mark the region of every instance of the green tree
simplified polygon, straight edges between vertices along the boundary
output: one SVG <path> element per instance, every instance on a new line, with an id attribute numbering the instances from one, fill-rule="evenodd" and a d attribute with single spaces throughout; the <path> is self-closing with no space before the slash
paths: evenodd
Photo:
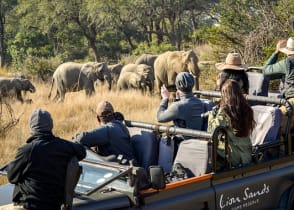
<path id="1" fill-rule="evenodd" d="M 45 0 L 41 1 L 37 0 L 22 0 L 18 6 L 18 14 L 23 17 L 21 23 L 24 27 L 28 28 L 35 27 L 39 29 L 49 37 L 54 43 L 54 48 L 57 52 L 64 47 L 64 42 L 69 43 L 73 40 L 78 41 L 77 45 L 83 44 L 83 39 L 87 41 L 87 46 L 93 50 L 95 60 L 99 60 L 99 53 L 96 44 L 96 38 L 99 32 L 105 27 L 106 21 L 97 12 L 93 17 L 89 12 L 89 7 L 100 5 L 101 1 L 81 0 L 62 1 L 56 0 Z M 76 46 L 72 43 L 72 46 Z"/>
<path id="2" fill-rule="evenodd" d="M 17 2 L 16 0 L 0 0 L 0 67 L 3 67 L 5 63 L 5 34 L 6 18 L 10 11 L 13 9 Z"/>
<path id="3" fill-rule="evenodd" d="M 293 33 L 294 19 L 293 15 L 294 13 L 294 6 L 292 0 L 274 0 L 270 1 L 266 0 L 221 0 L 219 4 L 212 10 L 212 16 L 218 17 L 218 24 L 207 30 L 206 37 L 212 44 L 219 46 L 219 49 L 226 49 L 225 55 L 229 51 L 237 51 L 242 54 L 246 63 L 251 64 L 257 64 L 263 62 L 264 58 L 268 56 L 269 51 L 279 39 L 285 38 Z"/>

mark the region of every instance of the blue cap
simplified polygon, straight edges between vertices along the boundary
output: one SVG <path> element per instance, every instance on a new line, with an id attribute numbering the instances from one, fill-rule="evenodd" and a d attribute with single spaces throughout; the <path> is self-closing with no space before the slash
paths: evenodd
<path id="1" fill-rule="evenodd" d="M 193 88 L 194 84 L 194 79 L 193 75 L 187 72 L 179 72 L 181 73 L 177 74 L 176 78 L 175 83 L 177 89 L 183 92 L 191 92 Z"/>

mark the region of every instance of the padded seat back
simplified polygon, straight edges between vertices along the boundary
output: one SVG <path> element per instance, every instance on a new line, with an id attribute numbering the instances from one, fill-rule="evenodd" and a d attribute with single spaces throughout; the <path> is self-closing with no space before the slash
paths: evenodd
<path id="1" fill-rule="evenodd" d="M 132 143 L 134 147 L 136 158 L 140 167 L 146 168 L 147 170 L 149 166 L 153 165 L 157 165 L 158 159 L 158 140 L 156 134 L 152 131 L 147 129 L 143 129 L 134 127 L 128 127 L 130 134 Z"/>
<path id="2" fill-rule="evenodd" d="M 187 139 L 189 140 L 185 140 L 180 143 L 176 157 L 174 161 L 174 166 L 176 163 L 180 163 L 185 169 L 188 173 L 189 177 L 202 175 L 203 174 L 207 173 L 208 169 L 209 150 L 208 141 L 196 139 Z"/>
<path id="3" fill-rule="evenodd" d="M 199 99 L 203 102 L 204 106 L 204 113 L 209 112 L 207 111 L 211 111 L 214 106 L 214 104 L 212 100 L 206 99 Z M 206 131 L 208 126 L 208 117 L 204 117 L 203 120 L 203 124 L 201 130 Z"/>
<path id="4" fill-rule="evenodd" d="M 252 106 L 252 108 L 254 113 L 254 117 L 256 124 L 256 126 L 253 131 L 251 135 L 251 139 L 253 146 L 258 145 L 260 145 L 267 142 L 276 141 L 278 138 L 279 140 L 278 136 L 282 120 L 282 114 L 280 109 L 276 107 L 259 105 Z"/>
<path id="5" fill-rule="evenodd" d="M 268 96 L 269 82 L 269 77 L 262 74 L 263 73 L 253 72 L 247 72 L 249 83 L 249 95 L 262 96 Z"/>

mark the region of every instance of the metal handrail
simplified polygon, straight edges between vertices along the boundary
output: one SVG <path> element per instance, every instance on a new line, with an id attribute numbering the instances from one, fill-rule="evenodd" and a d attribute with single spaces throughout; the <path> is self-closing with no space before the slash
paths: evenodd
<path id="1" fill-rule="evenodd" d="M 165 132 L 174 135 L 178 134 L 190 136 L 194 137 L 203 138 L 209 139 L 212 138 L 212 133 L 206 132 L 207 131 L 194 130 L 185 128 L 181 128 L 173 126 L 166 126 L 157 124 L 153 124 L 144 122 L 140 122 L 136 121 L 125 120 L 125 124 L 129 127 L 136 127 L 148 129 L 153 130 L 159 132 Z"/>

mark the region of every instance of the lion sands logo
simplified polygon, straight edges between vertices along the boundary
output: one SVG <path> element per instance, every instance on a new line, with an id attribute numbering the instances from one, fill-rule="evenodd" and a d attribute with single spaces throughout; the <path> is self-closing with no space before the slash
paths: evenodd
<path id="1" fill-rule="evenodd" d="M 233 196 L 221 194 L 219 201 L 219 205 L 220 209 L 226 209 L 237 210 L 249 207 L 259 203 L 259 198 L 269 193 L 270 191 L 270 186 L 266 184 L 264 184 L 257 190 L 253 190 L 249 187 L 245 187 L 241 196 Z"/>

